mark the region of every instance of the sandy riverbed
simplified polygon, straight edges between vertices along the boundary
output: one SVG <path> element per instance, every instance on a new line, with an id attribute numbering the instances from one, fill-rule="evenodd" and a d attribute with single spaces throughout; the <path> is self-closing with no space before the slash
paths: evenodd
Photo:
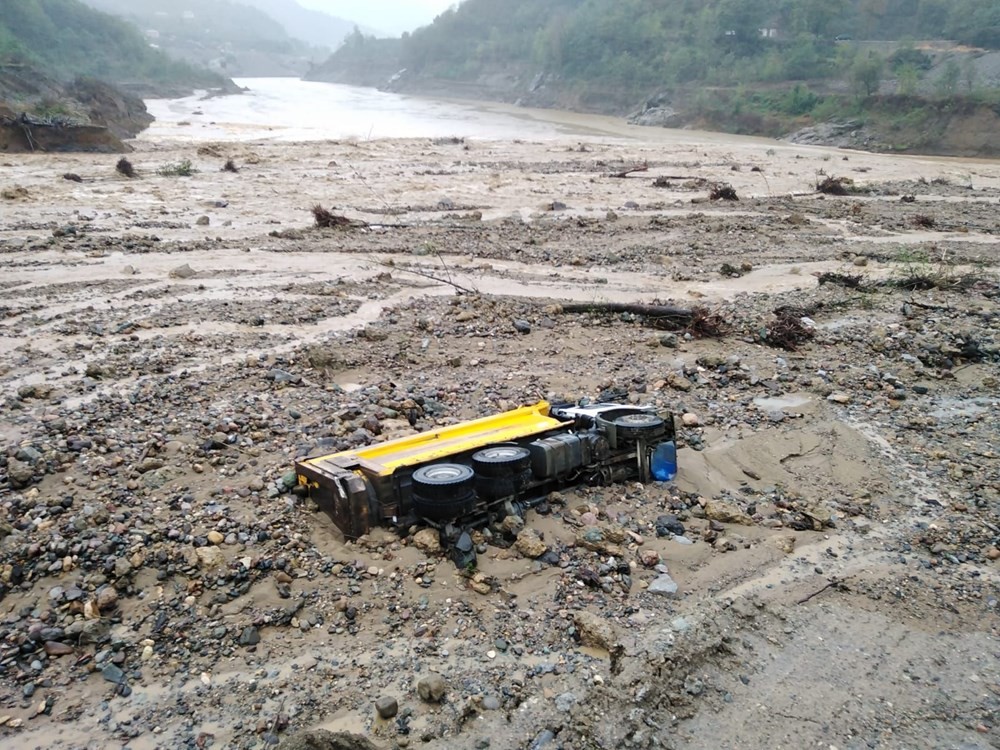
<path id="1" fill-rule="evenodd" d="M 1000 163 L 839 152 L 744 139 L 608 127 L 600 135 L 548 141 L 409 140 L 239 144 L 140 140 L 131 158 L 141 178 L 121 178 L 110 156 L 0 156 L 0 376 L 4 462 L 0 471 L 0 737 L 24 747 L 261 747 L 312 726 L 366 733 L 381 747 L 988 748 L 1000 742 L 998 647 L 998 263 Z M 407 429 L 407 410 L 420 430 L 542 398 L 603 396 L 656 404 L 683 416 L 680 476 L 674 485 L 596 487 L 567 493 L 527 519 L 552 554 L 545 562 L 524 557 L 498 531 L 470 582 L 443 558 L 385 533 L 352 544 L 281 484 L 295 457 L 317 448 L 355 444 Z M 728 325 L 719 340 L 657 330 L 630 316 L 562 313 L 558 303 L 656 301 L 717 311 Z M 783 308 L 810 332 L 792 351 L 775 346 L 772 334 Z M 315 230 L 310 209 L 318 203 L 367 227 Z M 413 685 L 431 671 L 449 683 L 443 704 L 423 703 Z M 858 192 L 841 197 L 813 193 L 822 176 L 851 177 Z M 657 560 L 680 587 L 676 597 L 653 593 Z M 372 702 L 386 694 L 399 700 L 399 718 L 379 720 Z M 187 160 L 198 170 L 190 177 L 160 177 L 156 169 Z M 711 183 L 732 184 L 740 201 L 707 201 Z M 664 515 L 685 526 L 684 538 L 656 534 Z M 596 552 L 579 541 L 591 525 L 603 539 Z M 906 279 L 932 280 L 939 288 L 900 289 Z"/>

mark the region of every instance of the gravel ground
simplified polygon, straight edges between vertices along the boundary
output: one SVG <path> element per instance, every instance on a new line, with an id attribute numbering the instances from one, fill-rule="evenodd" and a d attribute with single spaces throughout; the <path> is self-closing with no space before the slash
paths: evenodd
<path id="1" fill-rule="evenodd" d="M 583 143 L 397 141 L 313 144 L 142 144 L 132 158 L 143 178 L 121 179 L 106 156 L 7 156 L 0 212 L 0 739 L 22 748 L 303 748 L 301 731 L 353 732 L 340 740 L 313 734 L 313 747 L 378 748 L 984 748 L 1000 746 L 999 574 L 1000 520 L 998 259 L 1000 164 L 904 158 L 732 140 L 643 143 L 594 138 Z M 536 512 L 475 536 L 483 550 L 475 575 L 460 575 L 427 535 L 383 531 L 349 543 L 311 503 L 291 493 L 293 460 L 318 450 L 338 450 L 505 409 L 540 398 L 621 399 L 670 409 L 678 419 L 680 473 L 675 483 L 584 488 L 555 495 Z M 718 336 L 657 329 L 640 316 L 601 313 L 601 302 L 655 302 L 702 308 L 719 323 Z M 356 221 L 352 229 L 316 229 L 308 209 L 317 202 Z M 189 179 L 155 176 L 157 165 L 189 158 L 200 171 Z M 812 192 L 822 174 L 853 178 L 846 196 Z M 741 201 L 709 201 L 712 184 L 731 183 Z M 640 163 L 649 169 L 620 180 L 609 175 Z M 569 301 L 594 304 L 588 312 L 567 312 Z M 232 156 L 241 172 L 217 171 Z"/>

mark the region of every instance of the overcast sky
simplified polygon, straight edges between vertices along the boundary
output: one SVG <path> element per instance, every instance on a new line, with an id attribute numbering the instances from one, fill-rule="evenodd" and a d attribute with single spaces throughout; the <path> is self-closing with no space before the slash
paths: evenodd
<path id="1" fill-rule="evenodd" d="M 297 0 L 302 6 L 325 11 L 333 15 L 355 21 L 363 26 L 382 31 L 397 34 L 428 24 L 439 14 L 453 5 L 457 5 L 459 0 Z"/>

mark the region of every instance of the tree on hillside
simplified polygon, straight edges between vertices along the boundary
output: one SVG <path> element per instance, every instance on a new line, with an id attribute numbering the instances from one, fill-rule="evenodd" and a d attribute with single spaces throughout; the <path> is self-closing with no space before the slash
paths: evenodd
<path id="1" fill-rule="evenodd" d="M 870 97 L 878 90 L 884 66 L 884 58 L 870 51 L 867 55 L 862 55 L 858 57 L 851 69 L 851 79 L 855 86 L 856 91 L 863 91 L 865 96 Z"/>

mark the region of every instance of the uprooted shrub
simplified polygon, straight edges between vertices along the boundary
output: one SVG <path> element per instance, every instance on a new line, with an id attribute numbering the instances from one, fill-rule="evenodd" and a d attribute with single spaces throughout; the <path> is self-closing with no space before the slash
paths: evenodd
<path id="1" fill-rule="evenodd" d="M 138 177 L 138 175 L 132 163 L 126 157 L 121 157 L 116 164 L 116 171 L 120 174 L 130 179 Z"/>

